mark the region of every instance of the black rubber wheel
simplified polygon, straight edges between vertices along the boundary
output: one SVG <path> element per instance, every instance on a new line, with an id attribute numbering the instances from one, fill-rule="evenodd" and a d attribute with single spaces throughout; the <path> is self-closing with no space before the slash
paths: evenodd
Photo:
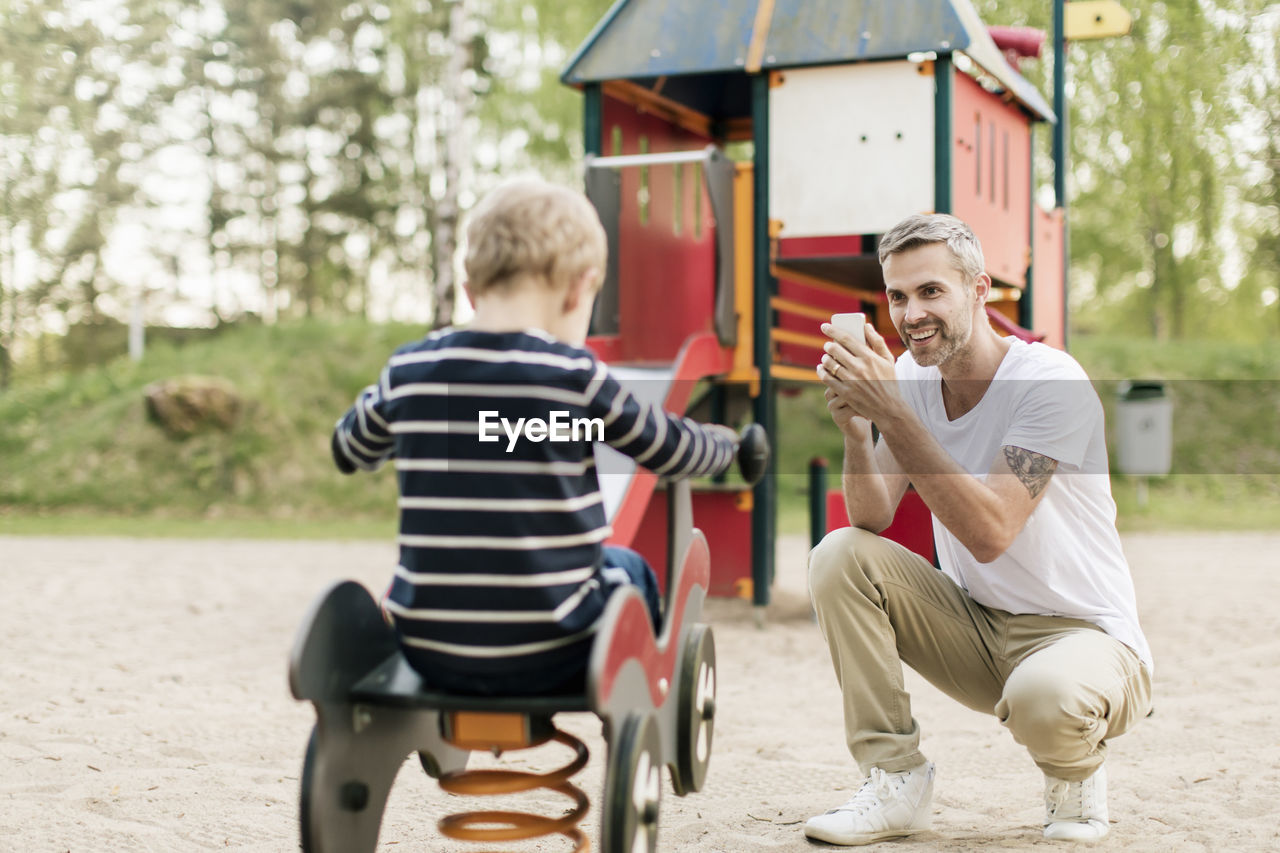
<path id="1" fill-rule="evenodd" d="M 658 822 L 661 794 L 661 744 L 658 729 L 651 715 L 633 713 L 628 715 L 610 745 L 605 786 L 601 837 L 603 853 L 656 853 Z"/>
<path id="2" fill-rule="evenodd" d="M 692 628 L 682 656 L 677 695 L 677 707 L 676 767 L 673 776 L 673 789 L 680 796 L 701 790 L 706 778 L 711 756 L 716 704 L 716 660 L 714 638 L 709 625 L 695 624 Z"/>

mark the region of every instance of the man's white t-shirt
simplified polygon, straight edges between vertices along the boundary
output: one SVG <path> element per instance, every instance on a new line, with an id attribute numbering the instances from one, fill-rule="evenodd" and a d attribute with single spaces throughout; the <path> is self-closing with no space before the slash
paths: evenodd
<path id="1" fill-rule="evenodd" d="M 896 361 L 896 373 L 905 399 L 942 447 L 966 472 L 984 481 L 1002 446 L 1011 445 L 1052 458 L 1059 463 L 1039 504 L 1006 552 L 989 563 L 981 563 L 934 517 L 933 527 L 940 568 L 978 603 L 1017 614 L 1038 614 L 1071 617 L 1093 623 L 1134 650 L 1148 668 L 1153 664 L 1150 649 L 1139 624 L 1133 583 L 1115 524 L 1116 510 L 1110 488 L 1102 405 L 1084 370 L 1070 355 L 1045 345 L 1014 340 L 983 397 L 974 408 L 952 421 L 945 412 L 939 368 L 918 366 L 908 352 Z"/>

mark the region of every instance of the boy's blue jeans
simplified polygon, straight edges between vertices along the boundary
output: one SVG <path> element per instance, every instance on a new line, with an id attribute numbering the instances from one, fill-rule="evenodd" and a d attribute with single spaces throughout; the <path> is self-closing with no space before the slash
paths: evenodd
<path id="1" fill-rule="evenodd" d="M 602 574 L 607 582 L 614 586 L 629 583 L 638 587 L 648 607 L 656 634 L 660 631 L 662 614 L 656 575 L 643 556 L 631 549 L 619 546 L 604 546 Z"/>

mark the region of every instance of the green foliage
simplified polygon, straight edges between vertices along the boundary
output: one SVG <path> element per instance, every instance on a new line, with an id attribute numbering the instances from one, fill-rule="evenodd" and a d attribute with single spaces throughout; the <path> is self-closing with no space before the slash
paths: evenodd
<path id="1" fill-rule="evenodd" d="M 119 221 L 148 207 L 154 199 L 144 189 L 147 162 L 168 140 L 154 130 L 162 122 L 175 91 L 173 76 L 165 72 L 174 58 L 165 36 L 170 23 L 164 3 L 128 0 L 102 10 L 76 0 L 43 0 L 39 2 L 4 2 L 0 41 L 0 388 L 8 381 L 10 360 L 17 337 L 39 316 L 58 311 L 72 322 L 82 318 L 97 320 L 120 285 L 107 265 L 108 235 Z"/>
<path id="2" fill-rule="evenodd" d="M 81 323 L 99 330 L 124 319 L 134 295 L 145 292 L 153 316 L 168 306 L 195 304 L 209 321 L 370 314 L 378 287 L 385 313 L 432 305 L 426 294 L 447 284 L 457 215 L 501 178 L 531 169 L 576 185 L 581 148 L 581 95 L 558 82 L 559 70 L 609 8 L 609 0 L 289 0 L 0 0 L 0 325 L 0 388 L 6 384 L 19 346 Z M 1135 29 L 1128 37 L 1070 45 L 1072 324 L 1076 332 L 1187 338 L 1224 335 L 1251 340 L 1280 338 L 1280 11 L 1269 0 L 1131 0 Z M 988 23 L 1050 27 L 1051 4 L 1038 0 L 976 0 Z M 1023 73 L 1047 93 L 1052 53 L 1047 44 L 1044 58 L 1023 64 Z M 1038 130 L 1037 180 L 1049 183 L 1048 128 Z"/>
<path id="3" fill-rule="evenodd" d="M 1078 104 L 1072 135 L 1072 155 L 1080 160 L 1073 173 L 1077 188 L 1072 218 L 1073 261 L 1100 303 L 1110 310 L 1085 312 L 1082 324 L 1093 318 L 1100 327 L 1127 328 L 1161 338 L 1182 338 L 1193 332 L 1197 319 L 1225 306 L 1228 297 L 1222 272 L 1223 252 L 1217 234 L 1225 224 L 1224 198 L 1228 187 L 1241 181 L 1237 165 L 1231 161 L 1228 133 L 1241 119 L 1239 106 L 1226 97 L 1234 73 L 1247 58 L 1239 48 L 1239 28 L 1216 23 L 1199 3 L 1148 4 L 1135 8 L 1134 32 L 1095 55 L 1086 44 L 1072 50 L 1073 74 L 1081 87 L 1090 87 L 1100 98 Z M 1216 57 L 1212 64 L 1195 61 L 1206 54 Z"/>
<path id="4" fill-rule="evenodd" d="M 235 535 L 293 535 L 293 526 L 320 536 L 331 520 L 335 536 L 393 529 L 396 489 L 390 470 L 344 477 L 331 466 L 328 442 L 333 423 L 366 384 L 374 381 L 391 350 L 423 333 L 420 327 L 313 321 L 231 326 L 214 334 L 153 344 L 140 365 L 120 357 L 93 368 L 21 381 L 0 396 L 0 530 L 98 530 L 185 535 L 201 532 L 192 520 L 223 520 Z M 1124 527 L 1182 526 L 1243 528 L 1271 525 L 1280 514 L 1280 454 L 1273 430 L 1280 407 L 1280 344 L 1253 346 L 1224 342 L 1183 345 L 1079 337 L 1075 353 L 1096 380 L 1105 406 L 1114 412 L 1115 379 L 1158 378 L 1169 380 L 1174 401 L 1175 476 L 1152 480 L 1150 505 L 1138 507 L 1134 481 L 1117 476 L 1114 487 Z M 808 461 L 817 455 L 828 459 L 830 487 L 838 484 L 843 445 L 816 387 L 780 399 L 777 474 L 783 531 L 805 532 Z M 247 407 L 231 432 L 211 430 L 177 441 L 147 420 L 143 392 L 149 383 L 186 374 L 216 375 L 233 383 Z M 122 527 L 91 519 L 98 516 L 123 518 Z"/>
<path id="5" fill-rule="evenodd" d="M 1280 341 L 1252 346 L 1220 341 L 1204 341 L 1188 344 L 1142 342 L 1131 339 L 1080 339 L 1074 345 L 1074 353 L 1090 372 L 1106 410 L 1113 444 L 1119 379 L 1162 379 L 1172 404 L 1173 467 L 1171 476 L 1155 480 L 1156 497 L 1164 496 L 1171 505 L 1204 505 L 1218 505 L 1217 516 L 1230 517 L 1229 507 L 1242 513 L 1244 518 L 1260 518 L 1270 511 L 1272 521 L 1280 518 L 1280 443 L 1276 440 L 1275 425 L 1280 415 Z M 1128 496 L 1128 509 L 1150 522 L 1149 513 L 1133 501 L 1134 488 L 1119 476 L 1116 497 Z"/>
<path id="6" fill-rule="evenodd" d="M 409 154 L 388 131 L 379 129 L 396 111 L 395 95 L 388 77 L 388 44 L 382 28 L 391 11 L 380 3 L 297 2 L 286 6 L 261 0 L 222 3 L 221 22 L 191 34 L 199 38 L 188 53 L 188 96 L 201 104 L 201 144 L 210 163 L 208 252 L 219 274 L 257 276 L 264 291 L 264 315 L 361 312 L 367 304 L 366 286 L 378 259 L 402 266 L 405 255 L 395 225 L 403 201 L 397 193 L 397 165 Z M 242 306 L 216 306 L 219 313 L 237 313 Z"/>
<path id="7" fill-rule="evenodd" d="M 89 0 L 5 0 L 0 45 L 0 388 L 7 382 L 16 341 L 42 335 L 54 314 L 71 324 L 108 315 L 121 319 L 134 294 L 148 289 L 154 310 L 191 298 L 191 280 L 205 282 L 196 301 L 219 322 L 258 312 L 270 323 L 278 317 L 369 312 L 375 283 L 422 295 L 451 268 L 457 214 L 474 198 L 459 191 L 491 186 L 497 174 L 535 168 L 566 180 L 580 150 L 580 99 L 556 80 L 559 65 L 604 10 L 601 0 L 570 4 L 500 0 L 297 0 L 283 5 L 269 0 L 131 0 L 105 5 Z M 112 257 L 112 243 L 124 239 L 143 263 Z"/>
<path id="8" fill-rule="evenodd" d="M 1249 260 L 1239 287 L 1240 304 L 1254 306 L 1254 311 L 1242 311 L 1236 319 L 1249 336 L 1280 337 L 1280 71 L 1276 71 L 1280 63 L 1280 6 L 1272 4 L 1265 15 L 1254 15 L 1250 29 L 1249 48 L 1257 53 L 1264 67 L 1269 65 L 1270 73 L 1254 73 L 1243 80 L 1240 87 L 1258 112 L 1253 139 L 1260 140 L 1247 151 L 1250 161 L 1246 169 L 1247 187 L 1243 195 L 1244 212 L 1241 218 L 1242 251 Z"/>
<path id="9" fill-rule="evenodd" d="M 1243 381 L 1280 381 L 1280 340 L 1254 344 L 1233 340 L 1196 340 L 1188 342 L 1160 342 L 1134 337 L 1079 336 L 1071 341 L 1071 352 L 1095 381 L 1144 378 L 1172 380 Z"/>
<path id="10" fill-rule="evenodd" d="M 1138 504 L 1136 480 L 1113 472 L 1113 488 L 1123 529 L 1174 527 L 1241 529 L 1273 527 L 1280 518 L 1280 449 L 1275 426 L 1280 417 L 1280 341 L 1255 346 L 1232 341 L 1156 342 L 1143 339 L 1076 336 L 1071 350 L 1093 379 L 1106 412 L 1113 469 L 1116 461 L 1115 405 L 1121 379 L 1164 379 L 1173 402 L 1173 475 L 1149 480 L 1150 499 L 1146 507 Z M 781 522 L 789 532 L 805 532 L 809 461 L 816 456 L 828 460 L 828 486 L 836 489 L 843 456 L 842 438 L 829 419 L 820 390 L 806 387 L 793 396 L 780 397 L 777 471 Z"/>
<path id="11" fill-rule="evenodd" d="M 565 182 L 581 183 L 572 166 L 583 154 L 581 97 L 578 92 L 559 83 L 559 74 L 571 55 L 612 4 L 607 0 L 581 0 L 571 3 L 554 0 L 493 0 L 486 14 L 491 48 L 484 65 L 490 76 L 488 88 L 480 102 L 478 112 L 483 137 L 492 140 L 500 154 L 495 171 L 498 175 L 532 168 Z M 498 51 L 499 44 L 510 45 Z"/>
<path id="12" fill-rule="evenodd" d="M 1280 82 L 1275 45 L 1280 37 L 1280 14 L 1259 0 L 1199 0 L 1173 3 L 1162 0 L 1134 0 L 1123 4 L 1135 20 L 1128 36 L 1070 43 L 1067 51 L 1070 155 L 1068 190 L 1070 195 L 1072 327 L 1080 332 L 1115 335 L 1121 333 L 1173 339 L 1222 334 L 1260 339 L 1280 335 L 1280 286 L 1268 247 L 1280 239 L 1280 198 L 1276 194 L 1275 146 Z M 1029 0 L 979 0 L 979 9 L 991 23 L 1032 25 L 1051 33 L 1051 4 Z M 1046 42 L 1043 60 L 1026 64 L 1024 72 L 1046 92 L 1052 92 L 1052 41 Z M 1043 144 L 1036 172 L 1046 184 L 1053 175 Z"/>
<path id="13" fill-rule="evenodd" d="M 20 384 L 0 396 L 0 466 L 7 474 L 0 481 L 0 506 L 31 512 L 82 510 L 124 515 L 147 514 L 182 517 L 266 517 L 283 519 L 352 516 L 390 517 L 394 510 L 394 483 L 388 473 L 344 478 L 332 467 L 327 444 L 332 425 L 364 385 L 374 381 L 391 350 L 423 332 L 413 327 L 311 322 L 231 328 L 207 339 L 153 346 L 139 365 L 120 357 L 100 367 Z M 210 429 L 184 440 L 173 440 L 147 419 L 143 391 L 150 382 L 187 374 L 215 375 L 230 381 L 247 404 L 239 422 L 229 433 Z"/>

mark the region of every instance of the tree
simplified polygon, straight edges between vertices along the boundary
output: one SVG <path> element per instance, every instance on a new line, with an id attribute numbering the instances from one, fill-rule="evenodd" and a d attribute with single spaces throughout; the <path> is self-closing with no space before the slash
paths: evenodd
<path id="1" fill-rule="evenodd" d="M 1137 309 L 1154 337 L 1186 337 L 1193 315 L 1225 303 L 1221 233 L 1226 223 L 1224 204 L 1229 188 L 1241 182 L 1229 132 L 1241 121 L 1240 107 L 1227 96 L 1233 70 L 1243 62 L 1238 24 L 1197 4 L 1153 4 L 1135 9 L 1134 31 L 1077 72 L 1080 87 L 1090 89 L 1095 97 L 1080 104 L 1080 121 L 1072 132 L 1072 150 L 1080 165 L 1072 172 L 1078 187 L 1072 214 L 1073 261 L 1092 276 L 1098 294 L 1118 311 Z M 1202 56 L 1214 56 L 1214 63 L 1196 61 Z"/>
<path id="2" fill-rule="evenodd" d="M 0 132 L 0 284 L 0 381 L 7 381 L 13 341 L 25 328 L 34 331 L 54 312 L 67 322 L 96 321 L 108 310 L 119 284 L 109 266 L 107 238 L 123 214 L 147 208 L 149 201 L 142 188 L 148 160 L 165 140 L 155 130 L 159 116 L 171 101 L 175 80 L 168 71 L 172 57 L 164 38 L 171 10 L 160 0 L 126 0 L 107 9 L 79 0 L 9 0 L 4 7 L 6 25 L 0 32 L 0 76 L 4 105 Z"/>
<path id="3" fill-rule="evenodd" d="M 205 36 L 191 75 L 205 95 L 205 135 L 210 165 L 210 253 L 225 275 L 259 278 L 264 295 L 263 312 L 271 320 L 281 309 L 310 314 L 331 311 L 366 310 L 371 269 L 394 235 L 393 179 L 387 165 L 398 156 L 379 135 L 379 124 L 392 108 L 386 80 L 385 6 L 371 2 L 343 4 L 319 0 L 300 0 L 284 6 L 265 0 L 225 2 L 223 25 Z"/>
<path id="4" fill-rule="evenodd" d="M 402 190 L 401 222 L 414 222 L 422 274 L 431 277 L 434 325 L 451 323 L 456 299 L 453 271 L 461 212 L 504 175 L 535 168 L 554 179 L 569 180 L 573 158 L 581 156 L 581 98 L 558 82 L 558 73 L 565 59 L 608 6 L 603 0 L 569 4 L 542 0 L 452 0 L 436 3 L 395 0 L 387 35 L 396 59 L 392 66 L 403 69 L 403 89 L 397 93 L 393 113 L 410 116 L 408 149 L 411 180 Z"/>
<path id="5" fill-rule="evenodd" d="M 569 58 L 611 6 L 610 0 L 580 0 L 571 4 L 552 0 L 488 0 L 486 16 L 490 46 L 483 67 L 487 77 L 485 91 L 478 106 L 478 139 L 493 151 L 487 168 L 494 176 L 533 168 L 560 182 L 581 184 L 583 178 L 574 170 L 584 153 L 582 135 L 582 98 L 578 92 L 560 83 L 559 76 Z"/>
<path id="6" fill-rule="evenodd" d="M 1240 252 L 1232 233 L 1247 179 L 1248 165 L 1242 158 L 1240 130 L 1256 120 L 1256 106 L 1236 96 L 1241 80 L 1255 75 L 1259 60 L 1274 73 L 1275 59 L 1250 50 L 1247 40 L 1260 0 L 1197 0 L 1175 3 L 1158 0 L 1124 0 L 1135 21 L 1131 34 L 1121 38 L 1069 44 L 1070 173 L 1071 287 L 1074 321 L 1084 329 L 1134 332 L 1177 338 L 1206 333 L 1204 318 L 1226 327 L 1227 307 L 1245 298 L 1226 272 L 1229 257 Z M 1050 30 L 1049 4 L 984 0 L 985 13 L 1012 17 L 998 23 L 1024 23 Z M 1031 76 L 1047 91 L 1049 62 L 1031 68 Z"/>
<path id="7" fill-rule="evenodd" d="M 475 99 L 473 84 L 474 72 L 473 28 L 469 0 L 451 0 L 448 21 L 448 57 L 445 63 L 441 89 L 444 99 L 437 123 L 436 148 L 444 181 L 434 215 L 435 227 L 432 231 L 434 296 L 434 327 L 439 328 L 452 324 L 456 307 L 456 287 L 454 270 L 464 172 L 470 164 L 469 127 Z"/>
<path id="8" fill-rule="evenodd" d="M 1242 200 L 1244 208 L 1239 223 L 1243 247 L 1249 258 L 1239 288 L 1241 307 L 1239 322 L 1244 325 L 1253 320 L 1260 335 L 1280 339 L 1280 61 L 1280 49 L 1280 4 L 1273 4 L 1251 16 L 1248 46 L 1259 58 L 1253 73 L 1242 75 L 1237 84 L 1256 108 L 1256 123 L 1249 124 L 1247 137 L 1255 142 L 1246 149 L 1246 188 Z"/>
<path id="9" fill-rule="evenodd" d="M 258 310 L 269 322 L 283 314 L 370 311 L 374 280 L 398 284 L 412 278 L 416 303 L 433 306 L 437 324 L 453 318 L 454 260 L 460 214 L 502 175 L 534 167 L 554 180 L 578 181 L 571 165 L 581 153 L 581 99 L 557 80 L 567 56 L 606 10 L 605 0 L 565 4 L 548 0 L 122 0 L 0 0 L 6 23 L 0 41 L 0 380 L 5 381 L 15 338 L 58 323 L 125 315 L 129 299 L 158 277 L 173 283 L 173 298 L 182 298 L 187 278 L 197 281 L 190 291 L 221 322 Z M 199 208 L 200 222 L 185 225 L 182 214 Z"/>

